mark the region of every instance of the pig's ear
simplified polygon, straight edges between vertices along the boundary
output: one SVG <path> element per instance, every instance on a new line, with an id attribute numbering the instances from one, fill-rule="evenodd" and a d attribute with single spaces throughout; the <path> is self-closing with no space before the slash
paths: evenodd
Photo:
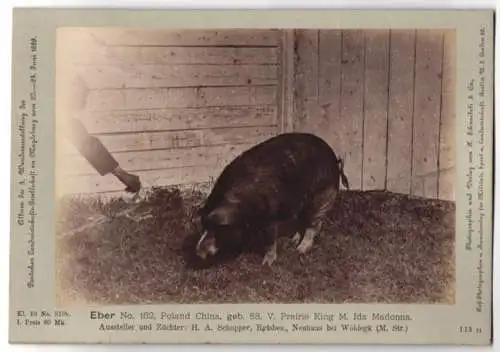
<path id="1" fill-rule="evenodd" d="M 222 206 L 212 211 L 208 216 L 209 221 L 214 224 L 219 225 L 228 225 L 233 224 L 235 219 L 236 211 L 235 207 L 230 205 L 225 205 L 227 206 Z"/>

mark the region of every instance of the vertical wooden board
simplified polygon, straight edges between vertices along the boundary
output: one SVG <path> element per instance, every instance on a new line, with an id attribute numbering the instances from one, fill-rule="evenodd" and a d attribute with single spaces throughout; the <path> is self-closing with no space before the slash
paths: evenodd
<path id="1" fill-rule="evenodd" d="M 361 189 L 362 185 L 362 160 L 363 126 L 363 76 L 364 68 L 363 62 L 364 50 L 363 46 L 364 34 L 362 30 L 346 30 L 342 32 L 341 85 L 341 94 L 340 125 L 342 136 L 343 153 L 338 156 L 344 157 L 345 165 L 345 171 L 352 189 Z"/>
<path id="2" fill-rule="evenodd" d="M 409 194 L 411 189 L 412 120 L 413 116 L 414 75 L 415 55 L 415 30 L 406 30 L 392 29 L 390 35 L 391 39 L 390 44 L 389 93 L 388 122 L 388 127 L 387 176 L 387 190 L 398 193 Z"/>
<path id="3" fill-rule="evenodd" d="M 280 47 L 281 61 L 281 65 L 279 66 L 280 90 L 278 119 L 281 132 L 293 132 L 295 118 L 294 103 L 295 71 L 295 30 L 291 29 L 286 29 L 282 31 L 282 39 Z"/>
<path id="4" fill-rule="evenodd" d="M 341 154 L 345 151 L 346 147 L 342 142 L 342 129 L 338 127 L 342 125 L 340 117 L 340 97 L 341 75 L 341 30 L 320 30 L 319 35 L 319 94 L 318 103 L 319 107 L 318 122 L 318 135 L 324 139 L 333 148 L 336 153 Z"/>
<path id="5" fill-rule="evenodd" d="M 456 85 L 455 81 L 456 69 L 455 63 L 456 58 L 455 53 L 456 44 L 455 30 L 446 30 L 444 38 L 443 67 L 442 97 L 440 129 L 439 154 L 439 168 L 438 195 L 440 199 L 450 200 L 454 200 L 455 179 L 453 172 L 445 170 L 455 167 L 456 152 L 455 141 L 455 130 L 456 122 L 455 101 Z"/>
<path id="6" fill-rule="evenodd" d="M 426 175 L 437 171 L 439 152 L 439 125 L 441 109 L 441 85 L 443 50 L 443 32 L 436 30 L 418 30 L 416 38 L 415 87 L 414 117 L 413 130 L 413 145 L 412 172 L 413 178 Z M 437 198 L 438 177 L 436 173 L 431 177 L 426 177 L 423 187 L 412 187 L 412 194 L 428 198 Z"/>
<path id="7" fill-rule="evenodd" d="M 456 170 L 456 166 L 449 168 L 443 168 L 439 170 L 439 199 L 444 200 L 451 201 L 455 201 L 455 186 Z"/>
<path id="8" fill-rule="evenodd" d="M 363 189 L 367 190 L 378 189 L 385 189 L 386 183 L 387 116 L 388 108 L 388 77 L 389 55 L 389 30 L 369 30 L 365 32 L 365 44 L 364 111 L 363 154 Z"/>
<path id="9" fill-rule="evenodd" d="M 426 178 L 425 176 L 419 176 L 413 175 L 413 177 L 411 180 L 412 195 L 415 196 L 419 197 L 423 197 L 424 191 L 425 190 Z"/>
<path id="10" fill-rule="evenodd" d="M 294 125 L 294 131 L 310 132 L 314 133 L 315 129 L 318 92 L 318 30 L 301 30 L 296 30 L 296 61 L 295 66 L 296 70 L 295 83 L 295 113 L 296 119 Z"/>

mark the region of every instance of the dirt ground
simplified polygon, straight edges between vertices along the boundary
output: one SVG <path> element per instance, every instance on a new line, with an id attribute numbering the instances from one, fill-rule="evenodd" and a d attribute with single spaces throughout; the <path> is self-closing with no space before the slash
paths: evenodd
<path id="1" fill-rule="evenodd" d="M 278 258 L 272 267 L 261 266 L 262 257 L 255 253 L 246 253 L 235 259 L 207 269 L 197 270 L 186 268 L 185 259 L 186 243 L 195 230 L 192 220 L 195 211 L 205 197 L 201 191 L 160 188 L 154 188 L 144 200 L 132 205 L 119 198 L 109 201 L 85 198 L 65 198 L 60 201 L 60 211 L 57 229 L 57 260 L 58 298 L 61 304 L 80 302 L 99 304 L 170 303 L 288 303 L 312 302 L 319 303 L 453 303 L 455 278 L 454 249 L 455 206 L 453 202 L 421 199 L 379 191 L 366 192 L 342 191 L 321 235 L 310 252 L 301 258 L 287 238 L 281 238 L 278 250 Z"/>

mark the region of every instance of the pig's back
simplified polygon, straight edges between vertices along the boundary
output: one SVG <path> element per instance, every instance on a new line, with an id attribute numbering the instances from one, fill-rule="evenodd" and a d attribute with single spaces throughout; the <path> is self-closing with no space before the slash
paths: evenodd
<path id="1" fill-rule="evenodd" d="M 290 196 L 294 193 L 302 193 L 314 190 L 310 188 L 321 187 L 322 183 L 329 182 L 329 178 L 334 176 L 337 165 L 337 158 L 328 144 L 318 137 L 308 133 L 285 133 L 269 139 L 244 152 L 232 161 L 223 171 L 215 183 L 213 197 L 217 198 L 228 192 L 249 193 L 248 196 L 260 194 L 264 197 L 281 192 L 287 192 Z"/>

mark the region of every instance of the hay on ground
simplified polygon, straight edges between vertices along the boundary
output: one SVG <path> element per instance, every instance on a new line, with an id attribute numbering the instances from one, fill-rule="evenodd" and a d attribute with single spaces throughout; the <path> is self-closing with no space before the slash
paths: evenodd
<path id="1" fill-rule="evenodd" d="M 194 303 L 242 303 L 246 302 L 293 303 L 305 302 L 328 303 L 362 302 L 367 303 L 454 303 L 454 244 L 455 206 L 453 202 L 421 199 L 385 192 L 341 192 L 320 236 L 311 251 L 301 258 L 286 237 L 280 240 L 278 259 L 271 268 L 261 265 L 262 257 L 254 253 L 246 253 L 234 260 L 203 270 L 186 270 L 183 251 L 185 240 L 196 231 L 192 218 L 205 196 L 203 192 L 181 190 L 174 188 L 154 188 L 146 198 L 133 207 L 134 214 L 146 213 L 152 216 L 137 219 L 121 215 L 132 206 L 120 198 L 109 201 L 77 198 L 63 198 L 59 205 L 60 213 L 57 231 L 58 296 L 65 302 L 91 302 L 97 304 Z M 84 226 L 95 219 L 100 220 L 91 226 Z"/>

